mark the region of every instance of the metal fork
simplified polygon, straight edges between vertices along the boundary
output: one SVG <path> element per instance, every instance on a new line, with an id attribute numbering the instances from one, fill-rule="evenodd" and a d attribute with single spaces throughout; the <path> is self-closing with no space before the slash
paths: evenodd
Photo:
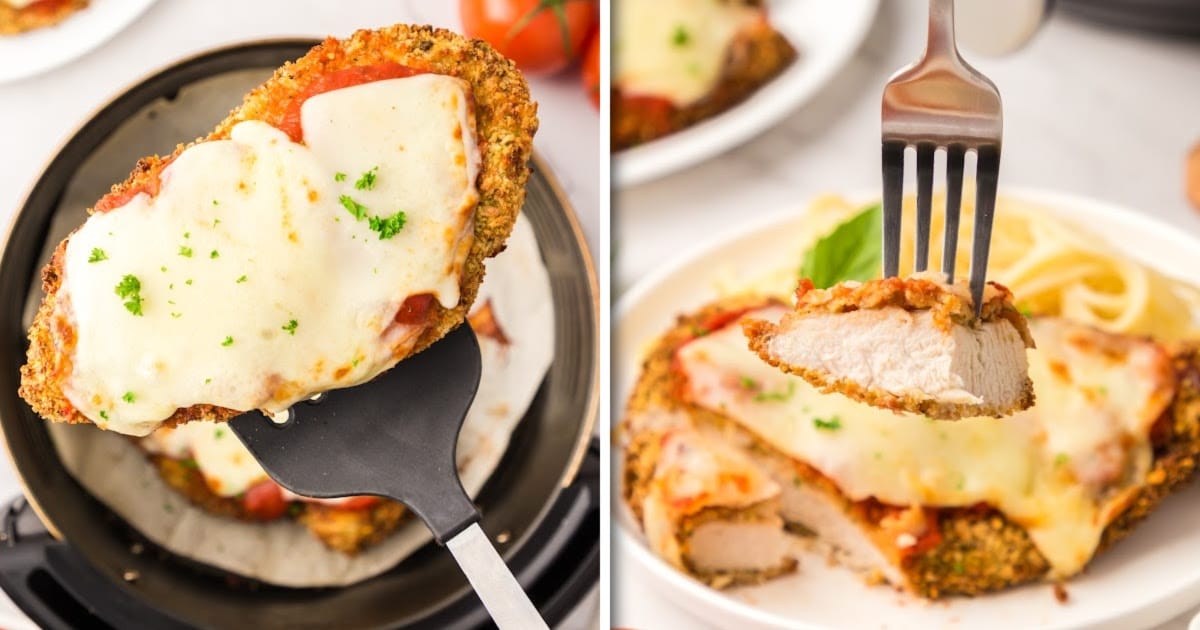
<path id="1" fill-rule="evenodd" d="M 917 198 L 915 271 L 927 270 L 935 152 L 940 149 L 946 151 L 946 214 L 942 269 L 952 282 L 955 266 L 965 156 L 968 151 L 977 152 L 975 220 L 970 271 L 970 287 L 977 316 L 982 304 L 997 188 L 1002 132 L 1001 98 L 995 85 L 961 58 L 955 45 L 953 0 L 930 0 L 928 39 L 923 57 L 894 74 L 885 87 L 882 102 L 882 158 L 884 233 L 883 252 L 885 277 L 898 276 L 904 175 L 904 156 L 907 146 L 915 146 L 917 170 Z"/>

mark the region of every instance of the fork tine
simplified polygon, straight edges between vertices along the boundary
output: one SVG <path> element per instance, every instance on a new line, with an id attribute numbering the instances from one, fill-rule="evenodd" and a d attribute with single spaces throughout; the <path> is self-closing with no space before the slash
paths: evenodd
<path id="1" fill-rule="evenodd" d="M 882 152 L 883 194 L 883 255 L 884 277 L 899 276 L 900 243 L 903 185 L 904 159 L 905 143 L 897 141 L 884 141 Z"/>
<path id="2" fill-rule="evenodd" d="M 914 271 L 919 272 L 925 271 L 928 267 L 931 216 L 931 212 L 935 146 L 927 143 L 917 145 L 917 193 L 916 202 L 917 208 Z"/>
<path id="3" fill-rule="evenodd" d="M 946 208 L 942 262 L 942 271 L 947 277 L 947 282 L 953 282 L 955 270 L 961 203 L 965 152 L 963 145 L 953 144 L 947 147 L 946 160 L 946 177 L 947 187 Z"/>
<path id="4" fill-rule="evenodd" d="M 985 283 L 997 189 L 1000 154 L 1000 148 L 996 145 L 978 147 L 976 172 L 977 188 L 974 232 L 972 246 L 972 259 L 970 271 L 970 287 L 975 309 L 976 317 L 980 314 Z"/>

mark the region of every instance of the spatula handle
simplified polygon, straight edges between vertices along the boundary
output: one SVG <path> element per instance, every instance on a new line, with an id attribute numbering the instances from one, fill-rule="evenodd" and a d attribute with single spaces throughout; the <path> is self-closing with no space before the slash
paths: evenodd
<path id="1" fill-rule="evenodd" d="M 446 546 L 453 555 L 495 623 L 502 630 L 549 629 L 522 588 L 477 523 L 473 523 L 446 542 Z"/>

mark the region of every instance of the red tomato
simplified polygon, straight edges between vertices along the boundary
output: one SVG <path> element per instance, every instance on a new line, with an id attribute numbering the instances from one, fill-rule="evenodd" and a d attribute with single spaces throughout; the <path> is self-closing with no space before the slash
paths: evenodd
<path id="1" fill-rule="evenodd" d="M 471 37 L 486 40 L 502 54 L 510 58 L 525 72 L 531 74 L 550 74 L 564 69 L 581 55 L 587 38 L 598 21 L 598 3 L 594 0 L 460 0 L 459 7 L 464 32 Z"/>
<path id="2" fill-rule="evenodd" d="M 407 297 L 398 310 L 394 318 L 394 322 L 404 325 L 417 325 L 425 323 L 428 310 L 433 301 L 434 297 L 432 294 L 424 293 Z"/>
<path id="3" fill-rule="evenodd" d="M 301 115 L 301 106 L 310 97 L 334 90 L 386 79 L 403 78 L 424 73 L 421 70 L 390 62 L 383 62 L 370 65 L 349 67 L 320 77 L 305 89 L 300 96 L 291 100 L 278 126 L 296 142 L 302 141 Z"/>
<path id="4" fill-rule="evenodd" d="M 596 29 L 590 40 L 581 70 L 581 79 L 594 108 L 599 109 L 600 101 L 601 78 L 600 59 L 600 39 L 599 30 Z"/>
<path id="5" fill-rule="evenodd" d="M 287 512 L 288 503 L 284 499 L 280 488 L 274 481 L 266 480 L 253 485 L 244 493 L 243 506 L 247 513 L 255 518 L 263 520 L 272 520 L 282 516 Z"/>

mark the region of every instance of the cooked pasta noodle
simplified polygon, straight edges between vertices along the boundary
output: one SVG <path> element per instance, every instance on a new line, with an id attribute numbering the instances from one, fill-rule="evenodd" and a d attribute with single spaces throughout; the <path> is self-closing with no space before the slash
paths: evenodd
<path id="1" fill-rule="evenodd" d="M 1200 307 L 1200 289 L 1171 278 L 1123 254 L 1098 237 L 1088 236 L 1084 228 L 1052 218 L 1045 212 L 1016 200 L 1002 197 L 997 202 L 989 264 L 989 278 L 1010 287 L 1019 306 L 1035 314 L 1064 316 L 1073 320 L 1117 332 L 1151 335 L 1163 341 L 1200 337 L 1197 312 Z M 862 207 L 837 197 L 824 197 L 815 201 L 810 213 L 818 235 L 858 212 Z M 956 260 L 956 275 L 968 274 L 973 220 L 973 193 L 965 191 Z M 915 227 L 915 199 L 910 196 L 904 202 L 901 274 L 911 273 Z M 934 211 L 932 218 L 930 268 L 940 268 L 944 215 Z M 938 193 L 933 200 L 934 208 L 944 207 L 944 196 Z"/>

